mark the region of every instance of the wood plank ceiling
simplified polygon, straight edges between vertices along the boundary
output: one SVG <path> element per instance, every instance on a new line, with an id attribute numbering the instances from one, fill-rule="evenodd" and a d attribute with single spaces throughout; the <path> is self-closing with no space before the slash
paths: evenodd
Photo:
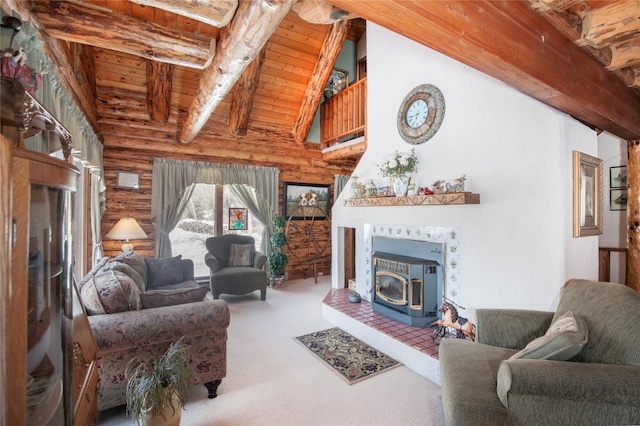
<path id="1" fill-rule="evenodd" d="M 22 18 L 30 20 L 44 35 L 81 107 L 101 135 L 118 130 L 118 119 L 137 119 L 146 139 L 153 141 L 154 132 L 143 129 L 144 122 L 164 122 L 174 129 L 175 140 L 185 144 L 196 138 L 212 114 L 228 117 L 232 110 L 229 133 L 241 135 L 247 119 L 265 128 L 274 127 L 293 133 L 300 144 L 306 135 L 307 125 L 296 121 L 313 115 L 302 113 L 317 108 L 321 94 L 309 92 L 308 87 L 322 88 L 338 54 L 327 44 L 332 30 L 336 32 L 333 43 L 345 36 L 336 27 L 342 19 L 358 16 L 404 35 L 504 81 L 522 91 L 572 115 L 595 128 L 607 130 L 626 139 L 640 139 L 640 2 L 636 0 L 587 1 L 569 0 L 474 1 L 454 2 L 383 0 L 371 1 L 331 0 L 332 7 L 321 0 L 241 0 L 206 0 L 180 3 L 169 0 L 110 0 L 40 1 L 2 0 L 3 10 L 16 10 Z M 364 31 L 364 19 L 350 19 L 348 38 L 357 41 Z"/>

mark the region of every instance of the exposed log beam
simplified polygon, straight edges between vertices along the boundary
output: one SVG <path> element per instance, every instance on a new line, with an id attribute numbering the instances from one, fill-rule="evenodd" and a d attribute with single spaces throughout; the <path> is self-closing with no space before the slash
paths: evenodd
<path id="1" fill-rule="evenodd" d="M 158 122 L 166 123 L 170 115 L 173 71 L 173 65 L 154 61 L 147 60 L 147 106 L 151 120 Z"/>
<path id="2" fill-rule="evenodd" d="M 543 102 L 624 139 L 631 140 L 640 138 L 640 98 L 590 56 L 564 36 L 548 21 L 530 9 L 526 2 L 516 1 L 495 2 L 490 0 L 467 2 L 408 2 L 400 0 L 359 1 L 355 0 L 331 0 L 331 3 L 442 53 L 494 77 Z M 408 21 L 413 22 L 411 26 L 401 25 Z"/>
<path id="3" fill-rule="evenodd" d="M 266 52 L 263 48 L 260 53 L 247 68 L 235 85 L 232 95 L 232 99 L 229 117 L 229 130 L 232 135 L 238 136 L 242 136 L 246 135 L 248 128 L 248 124 L 253 104 L 253 100 L 259 83 L 259 79 Z"/>
<path id="4" fill-rule="evenodd" d="M 201 77 L 200 84 L 195 97 L 190 106 L 178 139 L 180 143 L 187 144 L 194 139 L 208 120 L 215 109 L 228 93 L 247 67 L 253 60 L 297 0 L 242 0 L 239 5 L 234 18 L 229 25 L 223 28 L 220 35 L 219 52 L 209 66 L 206 67 Z"/>
<path id="5" fill-rule="evenodd" d="M 160 9 L 167 11 L 220 28 L 228 24 L 232 18 L 238 4 L 238 0 L 202 0 L 192 1 L 160 0 L 129 0 L 135 3 Z"/>
<path id="6" fill-rule="evenodd" d="M 295 140 L 299 143 L 304 143 L 312 126 L 314 117 L 322 99 L 322 95 L 334 65 L 347 35 L 349 25 L 349 21 L 341 21 L 331 25 L 324 42 L 301 104 L 296 121 L 292 129 Z"/>
<path id="7" fill-rule="evenodd" d="M 582 37 L 584 41 L 593 47 L 602 48 L 635 36 L 640 36 L 640 8 L 637 1 L 619 1 L 608 3 L 600 7 L 591 10 L 585 14 L 582 24 Z"/>
<path id="8" fill-rule="evenodd" d="M 640 140 L 633 140 L 628 142 L 628 165 L 627 178 L 628 186 L 627 209 L 627 246 L 626 269 L 626 284 L 640 294 L 640 228 L 639 224 L 640 220 Z"/>
<path id="9" fill-rule="evenodd" d="M 31 14 L 27 7 L 27 3 L 19 0 L 3 0 L 3 9 L 7 8 L 17 13 L 24 22 L 29 22 L 38 33 L 43 41 L 49 57 L 55 65 L 55 71 L 60 78 L 62 84 L 71 95 L 76 105 L 82 112 L 96 133 L 98 118 L 94 98 L 91 98 L 87 90 L 83 90 L 82 86 L 76 78 L 74 66 L 71 62 L 72 55 L 67 45 L 63 42 L 55 38 L 49 37 L 44 33 L 42 25 L 37 18 Z"/>
<path id="10" fill-rule="evenodd" d="M 57 39 L 119 51 L 152 60 L 199 69 L 204 68 L 214 54 L 211 50 L 210 40 L 206 38 L 170 30 L 153 23 L 92 7 L 88 7 L 80 4 L 56 1 L 52 2 L 36 1 L 32 12 L 47 35 Z"/>
<path id="11" fill-rule="evenodd" d="M 640 34 L 638 36 L 620 43 L 610 46 L 611 52 L 611 59 L 606 69 L 615 70 L 627 67 L 637 66 L 640 65 Z"/>
<path id="12" fill-rule="evenodd" d="M 318 24 L 332 24 L 339 21 L 349 19 L 356 18 L 357 16 L 329 4 L 324 0 L 305 0 L 294 5 L 293 10 L 297 13 L 299 17 L 308 22 Z"/>
<path id="13" fill-rule="evenodd" d="M 533 8 L 540 12 L 546 12 L 550 10 L 553 10 L 557 12 L 561 12 L 577 4 L 582 2 L 584 0 L 525 0 L 530 3 Z"/>

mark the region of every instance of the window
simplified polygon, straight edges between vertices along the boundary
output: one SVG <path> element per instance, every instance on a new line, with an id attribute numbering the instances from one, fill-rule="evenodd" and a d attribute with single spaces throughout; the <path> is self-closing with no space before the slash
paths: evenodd
<path id="1" fill-rule="evenodd" d="M 181 254 L 183 258 L 191 259 L 194 263 L 196 278 L 205 278 L 209 276 L 209 269 L 203 260 L 206 253 L 205 240 L 211 236 L 228 234 L 229 233 L 254 236 L 256 244 L 256 250 L 259 250 L 262 237 L 263 224 L 254 219 L 252 214 L 248 211 L 247 230 L 229 230 L 229 207 L 242 208 L 246 207 L 229 191 L 228 186 L 207 184 L 194 184 L 195 188 L 181 217 L 176 227 L 170 234 L 170 238 L 172 246 L 172 252 L 174 256 Z"/>

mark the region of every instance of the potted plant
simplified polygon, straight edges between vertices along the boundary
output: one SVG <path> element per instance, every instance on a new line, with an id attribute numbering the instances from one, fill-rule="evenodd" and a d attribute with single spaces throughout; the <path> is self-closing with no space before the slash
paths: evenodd
<path id="1" fill-rule="evenodd" d="M 135 418 L 143 425 L 180 425 L 181 411 L 188 398 L 190 386 L 189 355 L 189 347 L 183 343 L 182 338 L 171 344 L 165 353 L 159 357 L 141 360 L 136 357 L 129 361 L 125 370 L 125 376 L 128 380 L 126 391 L 127 401 L 127 414 Z"/>
<path id="2" fill-rule="evenodd" d="M 282 251 L 282 247 L 287 243 L 287 238 L 283 231 L 285 226 L 285 219 L 281 216 L 276 216 L 273 220 L 273 233 L 270 239 L 271 251 L 268 258 L 270 281 L 271 287 L 281 287 L 284 280 L 284 271 L 287 265 L 288 261 L 286 254 Z"/>

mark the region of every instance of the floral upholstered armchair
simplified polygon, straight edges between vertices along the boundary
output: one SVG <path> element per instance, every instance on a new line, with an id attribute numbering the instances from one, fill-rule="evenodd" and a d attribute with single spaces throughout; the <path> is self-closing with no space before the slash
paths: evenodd
<path id="1" fill-rule="evenodd" d="M 158 356 L 165 352 L 169 345 L 183 337 L 183 342 L 190 347 L 190 367 L 192 385 L 204 384 L 209 392 L 209 398 L 214 398 L 221 381 L 226 375 L 226 341 L 230 315 L 227 305 L 222 301 L 204 300 L 209 288 L 197 284 L 193 279 L 193 262 L 177 257 L 165 259 L 145 259 L 134 252 L 111 258 L 105 258 L 82 280 L 79 286 L 82 301 L 88 314 L 89 323 L 98 347 L 99 391 L 98 409 L 103 410 L 126 403 L 125 391 L 127 382 L 124 375 L 126 365 L 132 358 L 145 359 Z"/>

